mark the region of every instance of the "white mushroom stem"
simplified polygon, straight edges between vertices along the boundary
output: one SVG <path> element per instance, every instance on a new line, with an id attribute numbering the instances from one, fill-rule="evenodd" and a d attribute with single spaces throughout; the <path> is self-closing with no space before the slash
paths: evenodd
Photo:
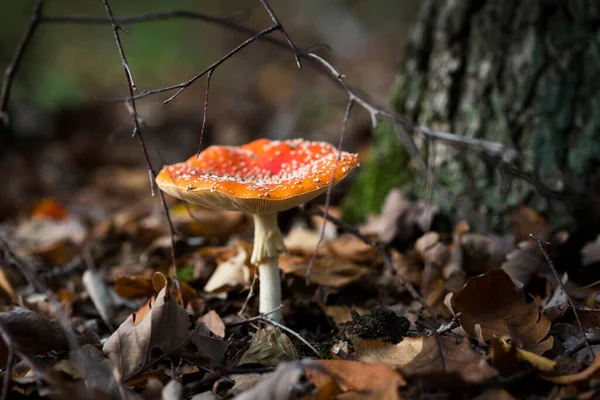
<path id="1" fill-rule="evenodd" d="M 255 229 L 253 252 L 251 258 L 251 263 L 258 266 L 260 286 L 259 313 L 268 313 L 280 306 L 282 301 L 281 288 L 281 282 L 278 264 L 278 258 L 279 254 L 286 251 L 282 236 L 277 223 L 277 213 L 271 213 L 267 214 L 253 214 Z M 282 311 L 279 310 L 268 315 L 268 316 L 279 323 L 282 319 Z"/>

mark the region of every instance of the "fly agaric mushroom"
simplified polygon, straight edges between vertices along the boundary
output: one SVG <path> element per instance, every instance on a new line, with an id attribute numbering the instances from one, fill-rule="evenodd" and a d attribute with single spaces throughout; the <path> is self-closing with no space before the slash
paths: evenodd
<path id="1" fill-rule="evenodd" d="M 224 146 L 210 146 L 198 155 L 181 163 L 165 166 L 157 176 L 156 182 L 161 190 L 184 201 L 217 210 L 237 210 L 253 215 L 255 228 L 254 245 L 250 263 L 258 265 L 260 282 L 259 312 L 269 313 L 281 305 L 281 286 L 278 264 L 278 255 L 286 250 L 277 222 L 277 213 L 307 202 L 325 192 L 333 174 L 333 185 L 339 183 L 351 170 L 359 165 L 358 156 L 344 151 L 339 156 L 336 147 L 324 142 L 314 142 L 298 139 L 283 141 L 271 141 L 267 139 L 260 139 L 240 147 Z M 281 310 L 270 315 L 273 320 L 280 321 L 282 316 Z"/>

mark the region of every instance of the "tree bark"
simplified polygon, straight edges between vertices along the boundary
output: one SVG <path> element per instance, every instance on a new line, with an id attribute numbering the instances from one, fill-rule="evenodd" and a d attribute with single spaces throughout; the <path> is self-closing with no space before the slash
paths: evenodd
<path id="1" fill-rule="evenodd" d="M 394 109 L 401 115 L 421 126 L 473 138 L 487 139 L 517 150 L 523 155 L 516 167 L 533 176 L 550 191 L 584 193 L 591 189 L 600 161 L 600 2 L 591 0 L 424 0 L 407 53 L 399 69 L 392 97 Z M 438 143 L 434 150 L 418 136 L 414 136 L 439 179 L 453 194 L 454 199 L 468 198 L 480 221 L 479 229 L 505 230 L 508 222 L 506 215 L 512 206 L 525 203 L 539 210 L 567 217 L 574 206 L 568 201 L 552 201 L 529 182 L 503 173 L 494 160 L 485 160 L 477 154 L 464 149 L 459 151 Z M 370 160 L 366 161 L 360 187 L 354 187 L 349 208 L 354 217 L 373 210 L 373 206 L 365 207 L 365 198 L 383 190 L 368 182 L 391 170 Z M 433 201 L 457 212 L 459 217 L 465 217 L 454 201 L 447 203 L 434 197 Z M 394 135 L 389 129 L 380 129 L 375 136 Z M 416 186 L 414 181 L 405 180 L 394 184 Z M 390 142 L 379 138 L 376 143 Z M 377 147 L 374 153 L 386 150 Z"/>

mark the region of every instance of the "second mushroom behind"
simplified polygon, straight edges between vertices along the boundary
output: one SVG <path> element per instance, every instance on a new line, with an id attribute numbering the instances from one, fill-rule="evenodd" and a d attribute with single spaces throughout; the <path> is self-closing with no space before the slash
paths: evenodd
<path id="1" fill-rule="evenodd" d="M 358 155 L 337 150 L 332 144 L 297 139 L 284 141 L 271 141 L 267 139 L 260 139 L 242 146 L 210 146 L 197 156 L 193 156 L 184 162 L 165 166 L 155 180 L 161 190 L 184 201 L 217 210 L 238 210 L 252 215 L 255 224 L 254 247 L 250 263 L 258 266 L 260 283 L 259 313 L 269 313 L 281 305 L 281 283 L 278 265 L 278 255 L 286 250 L 277 222 L 277 213 L 307 202 L 325 192 L 333 174 L 333 185 L 339 183 L 351 170 L 359 165 Z M 281 321 L 283 313 L 279 310 L 268 315 L 275 321 Z"/>

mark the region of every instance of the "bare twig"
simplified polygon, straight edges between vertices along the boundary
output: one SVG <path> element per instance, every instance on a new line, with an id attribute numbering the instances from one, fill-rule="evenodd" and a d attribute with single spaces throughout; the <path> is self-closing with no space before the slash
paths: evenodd
<path id="1" fill-rule="evenodd" d="M 565 295 L 570 306 L 573 310 L 574 315 L 579 328 L 583 337 L 583 341 L 591 354 L 593 360 L 595 358 L 595 354 L 586 336 L 583 326 L 579 317 L 578 312 L 569 294 L 568 293 L 564 284 L 560 278 L 558 273 L 551 258 L 543 245 L 548 243 L 539 238 L 532 234 L 528 235 L 535 240 L 540 250 L 544 256 L 550 269 Z"/>
<path id="2" fill-rule="evenodd" d="M 27 26 L 21 37 L 16 50 L 11 60 L 4 73 L 0 95 L 0 126 L 4 124 L 8 125 L 8 116 L 6 112 L 8 106 L 13 79 L 19 67 L 25 51 L 32 38 L 34 33 L 39 25 L 42 10 L 43 0 L 34 0 L 30 15 L 29 21 Z"/>
<path id="3" fill-rule="evenodd" d="M 383 118 L 389 120 L 396 128 L 398 134 L 418 169 L 429 182 L 436 183 L 429 175 L 429 170 L 419 155 L 418 150 L 409 132 L 415 132 L 427 138 L 461 148 L 466 148 L 477 152 L 481 158 L 493 161 L 505 171 L 514 177 L 526 181 L 536 188 L 542 195 L 551 198 L 562 198 L 569 193 L 561 193 L 553 191 L 545 186 L 537 177 L 520 169 L 516 162 L 521 156 L 516 150 L 508 148 L 498 143 L 480 139 L 463 137 L 455 134 L 433 130 L 426 127 L 416 126 L 388 109 L 375 104 L 366 95 L 347 83 L 344 75 L 338 72 L 329 62 L 313 53 L 314 49 L 300 50 L 294 46 L 294 55 L 301 59 L 307 60 L 321 72 L 337 83 L 345 92 L 370 114 L 373 126 L 377 125 L 377 118 Z M 235 22 L 232 18 L 217 17 L 202 13 L 185 10 L 170 10 L 165 12 L 146 13 L 114 18 L 114 22 L 120 24 L 129 24 L 159 21 L 177 18 L 197 20 L 213 24 L 232 31 L 253 35 L 261 34 L 255 30 Z M 39 21 L 53 23 L 110 24 L 111 19 L 87 16 L 41 16 Z M 274 45 L 280 48 L 290 48 L 290 44 L 285 40 L 281 40 L 268 36 L 263 35 L 256 38 Z M 148 93 L 143 92 L 137 96 L 143 96 L 168 90 L 181 89 L 181 84 Z M 119 101 L 128 101 L 128 97 Z M 203 72 L 207 74 L 210 67 Z"/>
<path id="4" fill-rule="evenodd" d="M 147 148 L 143 138 L 142 132 L 140 128 L 134 95 L 135 86 L 122 44 L 116 23 L 108 0 L 102 0 L 110 20 L 115 40 L 119 53 L 126 77 L 128 85 L 128 90 L 130 98 L 129 103 L 134 123 L 133 136 L 137 136 L 139 142 L 147 165 L 150 181 L 152 196 L 154 196 L 154 181 L 156 174 L 150 160 Z M 177 274 L 177 269 L 175 251 L 175 232 L 163 192 L 159 190 L 159 195 L 168 222 L 171 245 L 172 273 L 172 278 L 179 295 L 180 302 L 183 308 L 183 299 L 181 287 Z"/>
<path id="5" fill-rule="evenodd" d="M 284 305 L 279 305 L 278 307 L 265 313 L 262 313 L 253 317 L 247 318 L 240 321 L 233 322 L 226 324 L 226 327 L 231 327 L 253 322 L 260 320 L 266 317 L 268 317 L 268 315 L 272 314 L 282 309 Z"/>
<path id="6" fill-rule="evenodd" d="M 348 101 L 343 120 L 341 132 L 339 138 L 339 142 L 337 150 L 337 156 L 328 185 L 323 213 L 328 214 L 330 204 L 331 194 L 333 183 L 338 166 L 340 160 L 343 142 L 348 123 L 354 103 L 354 100 L 351 96 Z M 315 263 L 320 245 L 324 239 L 326 223 L 324 218 L 321 227 L 319 239 L 316 245 L 307 269 L 306 276 L 306 285 L 310 285 L 310 276 Z"/>
<path id="7" fill-rule="evenodd" d="M 278 26 L 282 36 L 292 51 L 298 68 L 302 67 L 297 48 L 278 18 L 274 11 L 270 5 L 266 0 L 260 0 L 263 6 L 271 18 L 274 25 Z"/>
<path id="8" fill-rule="evenodd" d="M 209 96 L 210 83 L 212 75 L 214 70 L 211 70 L 207 75 L 207 81 L 206 85 L 204 102 L 203 113 L 203 117 L 198 146 L 196 157 L 197 158 L 199 157 L 201 150 L 202 142 L 207 119 L 208 102 Z"/>

